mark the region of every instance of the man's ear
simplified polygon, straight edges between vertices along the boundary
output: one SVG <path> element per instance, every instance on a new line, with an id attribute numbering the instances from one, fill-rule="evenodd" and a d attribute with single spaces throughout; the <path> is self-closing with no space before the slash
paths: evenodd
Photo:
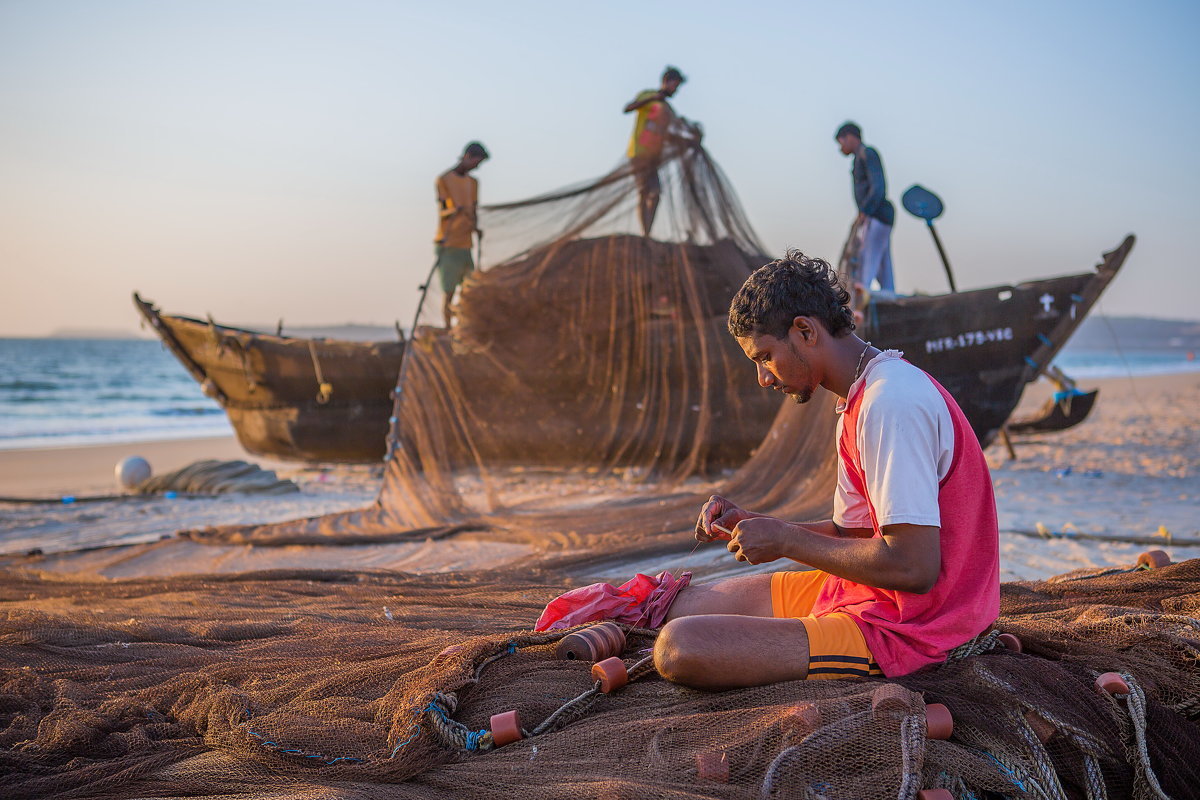
<path id="1" fill-rule="evenodd" d="M 818 334 L 817 323 L 813 318 L 806 316 L 796 316 L 793 320 L 791 328 L 800 338 L 805 345 L 811 346 L 816 344 L 818 340 Z"/>

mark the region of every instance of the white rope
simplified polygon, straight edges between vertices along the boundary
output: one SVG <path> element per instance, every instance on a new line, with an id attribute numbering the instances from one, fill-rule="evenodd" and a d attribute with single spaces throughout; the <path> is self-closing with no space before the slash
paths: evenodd
<path id="1" fill-rule="evenodd" d="M 1085 753 L 1083 757 L 1087 796 L 1088 800 L 1107 800 L 1107 790 L 1099 761 L 1095 756 Z"/>
<path id="2" fill-rule="evenodd" d="M 1150 796 L 1164 800 L 1170 800 L 1158 781 L 1152 767 L 1146 740 L 1146 699 L 1143 690 L 1130 674 L 1120 673 L 1130 688 L 1130 694 L 1120 694 L 1113 697 L 1125 699 L 1130 718 L 1133 726 L 1134 742 L 1134 750 L 1138 758 L 1135 764 L 1135 775 L 1148 791 Z"/>
<path id="3" fill-rule="evenodd" d="M 927 725 L 921 715 L 909 714 L 902 719 L 900 732 L 902 763 L 902 779 L 898 794 L 898 800 L 914 800 L 920 788 L 922 768 L 924 761 Z"/>

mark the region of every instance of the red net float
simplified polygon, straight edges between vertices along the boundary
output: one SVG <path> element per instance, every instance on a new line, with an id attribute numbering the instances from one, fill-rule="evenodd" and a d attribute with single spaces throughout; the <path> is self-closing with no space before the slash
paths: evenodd
<path id="1" fill-rule="evenodd" d="M 499 747 L 523 739 L 523 735 L 517 710 L 511 710 L 491 716 L 490 723 L 494 746 Z"/>
<path id="2" fill-rule="evenodd" d="M 1044 744 L 1057 733 L 1057 729 L 1048 721 L 1032 710 L 1025 711 L 1025 718 L 1039 741 Z"/>
<path id="3" fill-rule="evenodd" d="M 698 777 L 702 780 L 719 783 L 728 783 L 730 774 L 728 756 L 725 751 L 708 751 L 696 754 L 696 769 Z"/>
<path id="4" fill-rule="evenodd" d="M 1097 691 L 1111 695 L 1122 694 L 1129 694 L 1130 690 L 1128 684 L 1120 674 L 1113 672 L 1108 672 L 1102 674 L 1097 677 L 1094 684 Z"/>
<path id="5" fill-rule="evenodd" d="M 918 800 L 954 800 L 953 794 L 948 790 L 940 788 L 922 790 L 918 792 Z"/>
<path id="6" fill-rule="evenodd" d="M 878 687 L 874 692 L 872 698 L 872 712 L 875 717 L 892 713 L 905 713 L 911 708 L 911 701 L 912 693 L 900 685 L 888 683 Z"/>
<path id="7" fill-rule="evenodd" d="M 787 709 L 781 723 L 784 736 L 801 738 L 821 727 L 821 716 L 819 708 L 815 705 L 808 703 L 799 703 Z"/>
<path id="8" fill-rule="evenodd" d="M 591 671 L 592 678 L 600 682 L 600 691 L 606 694 L 610 693 L 624 686 L 628 681 L 628 673 L 624 663 L 619 656 L 612 656 L 593 665 Z"/>
<path id="9" fill-rule="evenodd" d="M 1136 567 L 1143 569 L 1155 569 L 1170 565 L 1172 562 L 1168 554 L 1161 550 L 1151 550 L 1142 553 L 1138 556 Z"/>
<path id="10" fill-rule="evenodd" d="M 1008 633 L 1001 633 L 997 638 L 997 642 L 1003 647 L 1011 652 L 1018 653 L 1023 652 L 1023 646 L 1021 641 L 1016 635 Z"/>
<path id="11" fill-rule="evenodd" d="M 954 726 L 953 718 L 949 710 L 945 705 L 938 703 L 933 703 L 926 706 L 927 739 L 944 740 L 951 738 Z"/>
<path id="12" fill-rule="evenodd" d="M 570 634 L 561 640 L 556 649 L 556 658 L 563 660 L 578 660 L 594 663 L 619 654 L 625 649 L 626 639 L 624 631 L 614 623 L 606 622 Z"/>

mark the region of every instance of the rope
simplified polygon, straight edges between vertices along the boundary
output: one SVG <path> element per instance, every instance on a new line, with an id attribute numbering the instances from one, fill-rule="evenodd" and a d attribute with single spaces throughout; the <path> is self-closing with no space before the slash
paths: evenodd
<path id="1" fill-rule="evenodd" d="M 1083 757 L 1087 796 L 1088 800 L 1107 800 L 1107 791 L 1099 761 L 1095 756 L 1085 753 Z"/>
<path id="2" fill-rule="evenodd" d="M 1146 698 L 1143 690 L 1129 673 L 1120 673 L 1130 688 L 1130 693 L 1126 695 L 1114 695 L 1114 698 L 1124 698 L 1133 727 L 1134 748 L 1139 760 L 1134 764 L 1136 778 L 1148 788 L 1152 796 L 1165 800 L 1170 800 L 1159 783 L 1153 770 L 1146 742 Z"/>
<path id="3" fill-rule="evenodd" d="M 1200 546 L 1200 537 L 1167 537 L 1154 535 L 1148 536 L 1127 536 L 1095 534 L 1071 530 L 1054 531 L 1047 529 L 1043 531 L 1033 530 L 1003 529 L 1001 534 L 1013 534 L 1031 538 L 1080 540 L 1135 544 L 1153 546 Z M 1110 574 L 1114 572 L 1125 572 L 1133 570 L 1122 568 L 1114 568 L 1107 572 L 1100 572 L 1096 574 Z M 1071 578 L 1067 580 L 1074 580 L 1079 578 Z M 1093 577 L 1091 573 L 1086 577 Z"/>
<path id="4" fill-rule="evenodd" d="M 332 384 L 325 381 L 317 353 L 316 348 L 316 343 L 314 339 L 308 339 L 308 347 L 318 385 L 318 392 L 315 399 L 318 404 L 323 405 L 327 404 L 332 396 L 333 390 Z"/>
<path id="5" fill-rule="evenodd" d="M 1022 715 L 1017 727 L 1017 732 L 1024 744 L 1028 752 L 1032 757 L 1038 780 L 1033 783 L 1048 800 L 1067 800 L 1067 795 L 1058 777 L 1056 769 L 1045 748 L 1038 738 L 1026 719 Z"/>
<path id="6" fill-rule="evenodd" d="M 435 733 L 444 744 L 463 750 L 472 751 L 486 751 L 494 748 L 492 733 L 486 729 L 475 731 L 456 721 L 451 716 L 457 708 L 457 696 L 453 693 L 435 692 L 431 700 L 425 708 Z"/>
<path id="7" fill-rule="evenodd" d="M 495 747 L 491 732 L 485 728 L 475 732 L 452 718 L 458 703 L 457 694 L 450 692 L 434 692 L 428 703 L 414 715 L 413 733 L 403 742 L 394 747 L 389 757 L 393 757 L 420 734 L 419 718 L 426 715 L 437 738 L 446 746 L 471 752 L 488 751 Z M 592 687 L 563 704 L 532 730 L 522 729 L 523 739 L 557 730 L 583 717 L 601 697 L 600 682 L 596 681 Z M 507 643 L 499 650 L 480 661 L 466 685 L 477 685 L 485 668 L 496 661 L 514 653 L 523 646 L 541 645 L 557 641 L 589 624 L 566 629 L 527 634 Z M 654 672 L 653 655 L 647 655 L 628 669 L 628 682 L 632 682 Z M 630 634 L 656 634 L 656 631 L 621 625 Z"/>
<path id="8" fill-rule="evenodd" d="M 922 768 L 924 759 L 926 740 L 926 724 L 923 715 L 907 714 L 902 721 L 900 735 L 902 762 L 902 779 L 897 800 L 914 800 L 920 787 Z"/>
<path id="9" fill-rule="evenodd" d="M 777 786 L 777 774 L 793 761 L 799 758 L 801 745 L 793 745 L 782 750 L 769 765 L 760 791 L 760 797 L 766 800 L 776 794 L 778 788 L 782 788 L 791 782 L 782 782 Z"/>
<path id="10" fill-rule="evenodd" d="M 597 701 L 602 694 L 600 690 L 600 681 L 596 681 L 593 687 L 564 704 L 531 731 L 529 735 L 536 736 L 556 730 L 584 716 Z"/>
<path id="11" fill-rule="evenodd" d="M 959 660 L 987 653 L 998 647 L 998 638 L 1001 632 L 997 629 L 992 629 L 978 635 L 965 643 L 951 650 L 947 655 L 947 661 Z"/>

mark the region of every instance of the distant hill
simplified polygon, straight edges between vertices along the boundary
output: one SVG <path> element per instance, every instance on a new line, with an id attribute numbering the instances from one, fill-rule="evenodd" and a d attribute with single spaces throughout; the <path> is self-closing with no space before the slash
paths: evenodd
<path id="1" fill-rule="evenodd" d="M 284 326 L 282 331 L 285 336 L 307 338 L 324 338 L 354 341 L 396 341 L 399 337 L 394 326 L 346 323 L 341 325 L 319 326 Z M 275 325 L 255 329 L 271 333 L 276 331 Z"/>
<path id="2" fill-rule="evenodd" d="M 59 328 L 44 338 L 59 339 L 91 339 L 114 340 L 133 340 L 155 338 L 152 332 L 145 332 L 111 329 L 77 328 Z"/>
<path id="3" fill-rule="evenodd" d="M 1065 349 L 1069 351 L 1074 350 L 1109 351 L 1116 349 L 1127 350 L 1163 350 L 1200 351 L 1200 321 L 1167 320 L 1138 317 L 1101 317 L 1094 314 L 1087 317 L 1070 339 Z"/>

